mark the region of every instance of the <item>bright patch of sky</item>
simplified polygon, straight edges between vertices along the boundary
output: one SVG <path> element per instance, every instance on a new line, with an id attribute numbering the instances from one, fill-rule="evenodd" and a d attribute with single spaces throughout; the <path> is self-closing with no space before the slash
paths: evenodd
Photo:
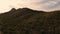
<path id="1" fill-rule="evenodd" d="M 26 7 L 36 10 L 40 10 L 51 11 L 56 10 L 60 10 L 60 0 L 0 0 L 0 13 L 3 13 L 8 11 L 12 9 L 13 8 L 17 8 L 15 9 L 20 8 Z"/>

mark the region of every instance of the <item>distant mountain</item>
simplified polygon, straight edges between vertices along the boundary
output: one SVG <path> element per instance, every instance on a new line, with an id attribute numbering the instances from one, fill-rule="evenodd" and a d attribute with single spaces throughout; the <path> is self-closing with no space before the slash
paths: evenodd
<path id="1" fill-rule="evenodd" d="M 0 31 L 4 34 L 60 34 L 60 10 L 51 12 L 47 12 L 34 10 L 27 8 L 22 8 L 16 9 L 14 8 L 12 9 L 8 12 L 1 14 L 0 15 Z"/>

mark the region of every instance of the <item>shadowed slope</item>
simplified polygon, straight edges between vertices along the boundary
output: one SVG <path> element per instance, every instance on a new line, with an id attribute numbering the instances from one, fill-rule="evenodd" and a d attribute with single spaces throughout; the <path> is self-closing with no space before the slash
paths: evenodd
<path id="1" fill-rule="evenodd" d="M 22 8 L 21 10 L 21 8 L 16 10 L 16 9 L 13 8 L 12 10 L 6 13 L 1 14 L 0 17 L 0 31 L 4 32 L 2 33 L 5 34 L 60 34 L 60 12 L 58 11 L 52 12 L 48 12 L 38 11 L 27 8 Z"/>

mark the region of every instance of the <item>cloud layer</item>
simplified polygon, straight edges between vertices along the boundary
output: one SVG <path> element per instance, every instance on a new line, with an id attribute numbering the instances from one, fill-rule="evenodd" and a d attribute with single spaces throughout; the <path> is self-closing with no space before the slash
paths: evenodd
<path id="1" fill-rule="evenodd" d="M 26 7 L 36 10 L 43 10 L 47 11 L 54 10 L 60 10 L 60 0 L 0 0 L 0 13 L 5 12 L 11 9 L 12 8 L 17 8 L 15 9 L 19 8 Z"/>

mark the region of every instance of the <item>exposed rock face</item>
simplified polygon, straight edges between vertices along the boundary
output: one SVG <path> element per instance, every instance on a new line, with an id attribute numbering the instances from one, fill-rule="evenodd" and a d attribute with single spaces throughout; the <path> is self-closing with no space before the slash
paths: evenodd
<path id="1" fill-rule="evenodd" d="M 4 33 L 2 34 L 60 34 L 60 11 L 50 12 L 46 12 L 33 10 L 28 8 L 17 9 L 17 10 L 13 8 L 11 11 L 6 13 L 0 14 L 0 31 Z"/>

